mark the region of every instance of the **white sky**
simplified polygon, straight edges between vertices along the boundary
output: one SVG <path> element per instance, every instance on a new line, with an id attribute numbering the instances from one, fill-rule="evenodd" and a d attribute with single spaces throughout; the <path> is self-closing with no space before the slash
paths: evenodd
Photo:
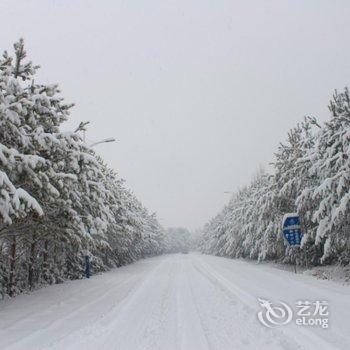
<path id="1" fill-rule="evenodd" d="M 11 49 L 13 42 L 21 36 L 25 38 L 30 59 L 42 66 L 39 76 L 44 82 L 59 83 L 67 101 L 77 103 L 65 128 L 74 128 L 82 121 L 91 120 L 91 126 L 86 138 L 92 141 L 114 136 L 119 143 L 97 145 L 96 149 L 122 177 L 149 209 L 158 213 L 161 223 L 167 226 L 185 226 L 192 228 L 200 226 L 219 211 L 229 198 L 225 191 L 231 191 L 248 182 L 259 164 L 268 164 L 273 158 L 273 153 L 291 128 L 306 115 L 317 115 L 322 120 L 327 119 L 327 105 L 334 88 L 340 89 L 349 84 L 350 64 L 349 34 L 350 2 L 346 0 L 232 1 L 214 0 L 64 1 L 0 1 L 0 50 Z"/>

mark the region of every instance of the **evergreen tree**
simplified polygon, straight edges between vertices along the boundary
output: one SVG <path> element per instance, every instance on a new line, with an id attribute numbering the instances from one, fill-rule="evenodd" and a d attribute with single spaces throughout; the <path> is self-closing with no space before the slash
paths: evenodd
<path id="1" fill-rule="evenodd" d="M 289 263 L 297 261 L 306 266 L 332 262 L 349 263 L 350 241 L 349 233 L 350 185 L 349 137 L 350 133 L 350 97 L 347 89 L 341 93 L 336 93 L 329 107 L 332 114 L 330 121 L 320 126 L 315 118 L 308 117 L 289 132 L 286 142 L 280 145 L 276 153 L 271 174 L 258 174 L 250 184 L 233 195 L 229 203 L 217 216 L 204 226 L 202 240 L 198 243 L 202 252 L 232 257 L 241 257 L 261 260 L 268 259 L 275 259 Z M 300 215 L 304 234 L 300 250 L 291 249 L 282 237 L 281 223 L 284 213 L 296 212 Z"/>
<path id="2" fill-rule="evenodd" d="M 5 52 L 0 62 L 0 274 L 0 293 L 11 295 L 48 283 L 60 283 L 63 279 L 83 278 L 85 255 L 91 257 L 93 273 L 131 262 L 143 256 L 163 253 L 164 247 L 164 232 L 154 215 L 150 215 L 130 191 L 126 190 L 118 176 L 83 141 L 78 132 L 88 124 L 83 122 L 74 132 L 61 132 L 60 125 L 68 119 L 72 105 L 64 102 L 57 85 L 37 84 L 35 77 L 38 67 L 27 61 L 22 38 L 14 46 L 14 58 Z"/>

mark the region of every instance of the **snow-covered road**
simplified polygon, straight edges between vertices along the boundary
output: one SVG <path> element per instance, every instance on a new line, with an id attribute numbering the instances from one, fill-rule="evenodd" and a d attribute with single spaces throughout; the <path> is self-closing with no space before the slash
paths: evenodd
<path id="1" fill-rule="evenodd" d="M 42 289 L 31 294 L 19 296 L 13 300 L 0 303 L 0 349 L 60 349 L 157 350 L 186 349 L 190 350 L 275 349 L 305 349 L 309 350 L 350 349 L 350 287 L 327 281 L 321 281 L 309 276 L 295 274 L 265 265 L 196 254 L 182 255 L 168 255 L 143 260 L 131 265 L 85 280 L 75 281 Z M 257 298 L 267 299 L 273 302 L 284 301 L 294 309 L 297 300 L 326 300 L 329 304 L 329 329 L 314 326 L 297 326 L 293 320 L 290 324 L 271 329 L 258 322 L 257 313 L 261 309 Z"/>

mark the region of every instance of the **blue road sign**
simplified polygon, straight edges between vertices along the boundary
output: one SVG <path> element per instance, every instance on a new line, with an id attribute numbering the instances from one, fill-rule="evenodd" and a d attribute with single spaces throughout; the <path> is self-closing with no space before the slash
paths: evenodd
<path id="1" fill-rule="evenodd" d="M 283 234 L 285 238 L 291 246 L 300 246 L 301 241 L 303 234 L 301 231 L 300 220 L 299 215 L 295 213 L 288 213 L 290 214 L 285 214 L 283 220 L 282 224 Z"/>

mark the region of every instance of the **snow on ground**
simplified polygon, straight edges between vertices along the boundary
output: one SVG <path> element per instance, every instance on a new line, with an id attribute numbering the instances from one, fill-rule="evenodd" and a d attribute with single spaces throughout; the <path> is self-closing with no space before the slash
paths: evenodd
<path id="1" fill-rule="evenodd" d="M 348 349 L 350 342 L 350 287 L 302 274 L 297 275 L 265 265 L 257 265 L 242 261 L 195 254 L 182 255 L 178 254 L 147 259 L 86 280 L 80 280 L 50 287 L 0 303 L 0 339 L 1 349 L 61 349 L 68 350 L 72 349 L 165 350 L 180 349 L 184 350 L 281 349 L 318 349 Z M 262 310 L 256 298 L 262 298 L 275 302 L 281 300 L 293 307 L 297 300 L 326 300 L 329 304 L 329 318 L 330 326 L 327 330 L 317 326 L 297 326 L 293 321 L 289 324 L 270 329 L 258 322 L 257 311 Z"/>
<path id="2" fill-rule="evenodd" d="M 346 284 L 350 285 L 350 267 L 348 266 L 332 265 L 330 266 L 324 266 L 314 267 L 311 269 L 304 272 L 306 274 L 308 274 L 320 279 L 326 279 L 338 282 L 339 283 Z"/>

